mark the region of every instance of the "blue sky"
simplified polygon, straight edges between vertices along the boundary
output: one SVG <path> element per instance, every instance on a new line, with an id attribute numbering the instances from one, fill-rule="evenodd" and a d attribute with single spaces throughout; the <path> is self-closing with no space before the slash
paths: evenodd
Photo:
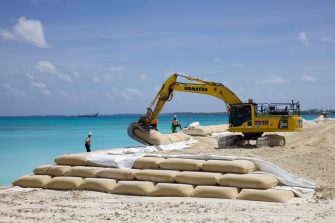
<path id="1" fill-rule="evenodd" d="M 167 77 L 174 72 L 189 74 L 200 78 L 222 83 L 230 88 L 244 101 L 251 97 L 258 102 L 288 102 L 293 99 L 300 101 L 303 109 L 316 108 L 335 108 L 335 1 L 327 1 L 165 1 L 161 0 L 131 1 L 75 1 L 49 0 L 13 1 L 2 0 L 0 4 L 0 115 L 63 114 L 93 113 L 98 111 L 105 114 L 122 113 L 144 113 L 156 93 Z M 174 98 L 166 107 L 164 112 L 185 111 L 206 112 L 217 111 L 225 111 L 225 104 L 213 97 L 176 92 Z"/>

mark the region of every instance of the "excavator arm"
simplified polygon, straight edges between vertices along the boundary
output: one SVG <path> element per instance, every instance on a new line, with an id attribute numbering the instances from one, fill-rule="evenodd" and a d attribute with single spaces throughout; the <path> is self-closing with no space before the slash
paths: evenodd
<path id="1" fill-rule="evenodd" d="M 168 78 L 163 85 L 151 103 L 147 111 L 146 117 L 151 121 L 158 117 L 160 113 L 164 107 L 167 101 L 171 100 L 173 96 L 174 91 L 178 91 L 191 93 L 204 94 L 216 97 L 224 101 L 227 107 L 227 110 L 229 110 L 231 105 L 236 104 L 242 103 L 242 101 L 227 87 L 220 83 L 206 81 L 190 76 L 186 76 L 175 73 Z M 180 77 L 192 82 L 190 83 L 185 83 L 176 81 Z M 153 106 L 155 108 L 152 110 Z"/>

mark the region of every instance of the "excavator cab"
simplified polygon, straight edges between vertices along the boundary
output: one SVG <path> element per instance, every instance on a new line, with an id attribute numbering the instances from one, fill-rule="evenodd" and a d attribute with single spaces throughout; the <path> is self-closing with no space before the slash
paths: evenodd
<path id="1" fill-rule="evenodd" d="M 251 104 L 240 104 L 238 105 L 232 105 L 231 108 L 229 118 L 229 122 L 232 127 L 235 127 L 242 126 L 245 122 L 247 126 L 252 126 L 252 113 L 253 109 Z"/>

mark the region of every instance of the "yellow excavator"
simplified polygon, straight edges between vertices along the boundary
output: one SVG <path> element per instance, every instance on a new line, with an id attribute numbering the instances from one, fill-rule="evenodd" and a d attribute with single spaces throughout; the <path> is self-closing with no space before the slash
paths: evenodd
<path id="1" fill-rule="evenodd" d="M 256 147 L 269 146 L 285 146 L 285 137 L 275 134 L 262 134 L 270 132 L 292 132 L 302 130 L 303 126 L 302 118 L 300 115 L 300 106 L 299 102 L 281 103 L 254 103 L 251 98 L 247 103 L 243 103 L 236 95 L 236 94 L 227 87 L 220 83 L 206 81 L 190 76 L 186 76 L 175 73 L 167 79 L 155 97 L 147 110 L 146 114 L 143 118 L 149 124 L 158 117 L 167 101 L 172 100 L 174 91 L 202 94 L 210 95 L 223 100 L 226 105 L 229 118 L 229 126 L 228 131 L 234 133 L 242 133 L 240 134 L 233 134 L 219 138 L 219 148 L 232 147 L 230 146 L 250 144 L 250 140 L 256 140 Z M 134 134 L 134 128 L 138 128 L 138 124 L 134 126 L 130 125 L 128 129 L 128 133 L 130 137 L 144 144 L 149 144 Z M 186 79 L 188 82 L 181 82 L 177 81 L 178 77 Z M 143 131 L 149 131 L 149 128 L 143 128 Z"/>

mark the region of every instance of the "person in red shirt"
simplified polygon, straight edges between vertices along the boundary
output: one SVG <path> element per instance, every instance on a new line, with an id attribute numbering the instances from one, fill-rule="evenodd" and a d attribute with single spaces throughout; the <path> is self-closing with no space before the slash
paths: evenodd
<path id="1" fill-rule="evenodd" d="M 156 117 L 152 122 L 151 126 L 153 127 L 151 128 L 155 130 L 158 131 L 157 127 L 158 123 L 158 121 Z"/>

